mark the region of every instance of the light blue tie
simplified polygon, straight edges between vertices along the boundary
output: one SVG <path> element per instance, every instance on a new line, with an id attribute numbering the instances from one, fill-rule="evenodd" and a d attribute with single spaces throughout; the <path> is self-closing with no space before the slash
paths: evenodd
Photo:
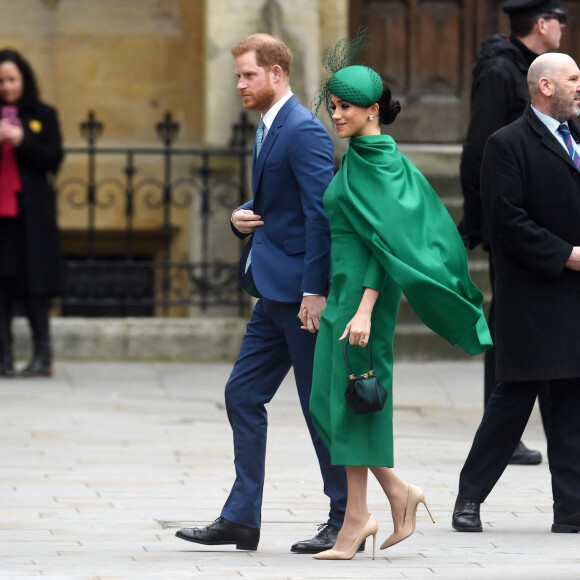
<path id="1" fill-rule="evenodd" d="M 264 133 L 264 125 L 263 120 L 261 120 L 257 128 L 255 138 L 255 143 L 256 156 L 257 158 L 259 154 L 262 146 L 263 135 Z"/>
<path id="2" fill-rule="evenodd" d="M 570 156 L 577 169 L 580 169 L 580 158 L 574 146 L 572 139 L 571 132 L 566 124 L 562 124 L 558 127 L 558 131 L 563 138 Z"/>

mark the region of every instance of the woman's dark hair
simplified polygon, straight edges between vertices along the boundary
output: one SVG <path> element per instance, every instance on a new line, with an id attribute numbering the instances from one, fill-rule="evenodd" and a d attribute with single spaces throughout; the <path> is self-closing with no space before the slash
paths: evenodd
<path id="1" fill-rule="evenodd" d="M 383 79 L 383 92 L 378 101 L 379 109 L 379 122 L 386 125 L 393 123 L 401 109 L 400 101 L 392 99 L 391 90 Z"/>
<path id="2" fill-rule="evenodd" d="M 23 93 L 20 102 L 23 103 L 35 103 L 39 101 L 39 90 L 35 75 L 28 61 L 21 56 L 18 52 L 12 49 L 2 49 L 0 52 L 0 65 L 6 62 L 10 62 L 14 63 L 22 75 L 23 79 Z"/>

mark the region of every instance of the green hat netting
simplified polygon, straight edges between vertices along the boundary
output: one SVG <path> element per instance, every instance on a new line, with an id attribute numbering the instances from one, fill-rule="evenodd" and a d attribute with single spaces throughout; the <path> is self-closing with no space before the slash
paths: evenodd
<path id="1" fill-rule="evenodd" d="M 316 96 L 311 104 L 311 110 L 317 115 L 321 104 L 326 109 L 330 117 L 332 117 L 331 94 L 335 94 L 340 98 L 359 106 L 369 106 L 378 100 L 382 93 L 382 81 L 379 75 L 370 68 L 359 65 L 352 65 L 353 59 L 370 45 L 366 32 L 366 28 L 361 27 L 355 37 L 350 40 L 346 38 L 339 40 L 334 47 L 327 47 L 323 53 L 322 63 L 326 70 L 331 74 L 330 78 L 323 82 Z"/>

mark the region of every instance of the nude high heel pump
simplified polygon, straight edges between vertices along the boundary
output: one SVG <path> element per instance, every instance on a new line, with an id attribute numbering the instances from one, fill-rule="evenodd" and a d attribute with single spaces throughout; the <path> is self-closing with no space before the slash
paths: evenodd
<path id="1" fill-rule="evenodd" d="M 394 545 L 409 537 L 414 531 L 415 518 L 418 506 L 419 503 L 423 503 L 429 514 L 433 523 L 435 523 L 435 521 L 428 506 L 425 501 L 425 497 L 422 490 L 412 485 L 408 485 L 408 491 L 407 500 L 404 517 L 404 523 L 402 527 L 399 531 L 394 533 L 381 545 L 380 549 L 382 550 Z"/>
<path id="2" fill-rule="evenodd" d="M 372 535 L 373 537 L 373 559 L 375 559 L 376 540 L 376 536 L 378 529 L 378 523 L 372 514 L 369 514 L 369 517 L 366 523 L 352 545 L 348 550 L 342 551 L 332 549 L 321 552 L 312 556 L 316 559 L 323 560 L 349 560 L 353 558 L 361 545 L 366 538 Z"/>

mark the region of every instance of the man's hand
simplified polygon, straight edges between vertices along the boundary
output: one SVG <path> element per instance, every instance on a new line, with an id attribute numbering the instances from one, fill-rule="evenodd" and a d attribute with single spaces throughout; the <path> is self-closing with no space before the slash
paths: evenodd
<path id="1" fill-rule="evenodd" d="M 239 232 L 243 234 L 249 234 L 253 233 L 255 228 L 265 225 L 264 223 L 259 215 L 255 214 L 251 210 L 239 209 L 234 212 L 231 219 L 233 227 Z"/>
<path id="2" fill-rule="evenodd" d="M 314 333 L 318 331 L 320 326 L 320 318 L 322 313 L 326 306 L 326 297 L 319 295 L 310 295 L 302 297 L 303 298 L 298 315 L 302 323 L 301 328 L 310 332 Z"/>
<path id="3" fill-rule="evenodd" d="M 580 246 L 575 246 L 572 251 L 565 265 L 568 268 L 573 270 L 580 271 Z"/>

